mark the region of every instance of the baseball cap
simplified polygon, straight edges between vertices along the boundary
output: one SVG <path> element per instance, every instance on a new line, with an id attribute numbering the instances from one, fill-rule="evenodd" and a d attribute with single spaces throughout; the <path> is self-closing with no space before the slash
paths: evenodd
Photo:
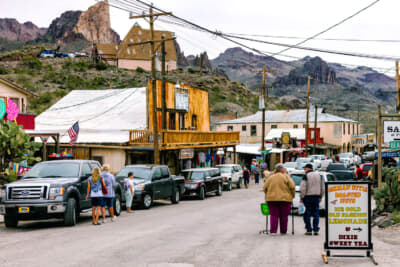
<path id="1" fill-rule="evenodd" d="M 309 163 L 308 163 L 304 166 L 303 170 L 304 169 L 308 168 L 312 170 L 313 169 L 313 165 Z"/>

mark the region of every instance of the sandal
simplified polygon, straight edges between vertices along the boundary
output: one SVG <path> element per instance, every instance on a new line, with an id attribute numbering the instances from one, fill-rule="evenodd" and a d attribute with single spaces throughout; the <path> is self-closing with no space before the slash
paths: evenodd
<path id="1" fill-rule="evenodd" d="M 96 223 L 92 222 L 93 225 L 101 225 L 101 223 L 99 222 Z"/>

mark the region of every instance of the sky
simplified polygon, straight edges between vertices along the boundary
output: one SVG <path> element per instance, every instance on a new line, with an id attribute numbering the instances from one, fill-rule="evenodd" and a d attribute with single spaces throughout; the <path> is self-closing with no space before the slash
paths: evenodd
<path id="1" fill-rule="evenodd" d="M 214 31 L 220 31 L 225 33 L 288 36 L 307 38 L 335 24 L 345 18 L 355 13 L 376 0 L 338 0 L 334 1 L 308 0 L 249 0 L 245 1 L 235 0 L 153 0 L 153 5 Z M 397 13 L 400 8 L 400 0 L 380 0 L 378 3 L 351 19 L 323 34 L 318 38 L 347 38 L 385 40 L 400 40 L 400 20 Z M 68 10 L 84 10 L 97 2 L 93 0 L 70 0 L 66 1 L 42 0 L 0 0 L 0 18 L 15 18 L 20 22 L 31 21 L 39 27 L 48 27 L 52 20 Z M 174 32 L 185 55 L 196 54 L 206 51 L 211 59 L 216 57 L 230 47 L 239 46 L 209 33 L 204 33 L 165 23 L 157 20 L 154 28 Z M 400 42 L 393 43 L 373 42 L 354 42 L 311 40 L 302 45 L 306 46 L 333 50 L 400 57 Z M 380 71 L 393 76 L 396 62 L 336 55 L 291 49 L 283 55 L 299 57 L 310 56 L 320 56 L 326 61 L 347 64 L 351 67 L 363 65 L 375 68 Z M 144 19 L 134 20 L 129 19 L 129 13 L 110 6 L 111 24 L 112 28 L 123 38 L 133 24 L 137 21 L 143 28 L 148 28 L 148 24 Z M 282 50 L 282 47 L 245 41 L 240 41 L 247 45 L 268 53 L 274 53 Z M 290 39 L 258 37 L 252 37 L 270 41 L 291 44 L 295 44 L 303 39 Z M 279 56 L 278 58 L 287 61 L 295 59 Z M 110 0 L 110 4 L 115 4 L 119 0 Z"/>

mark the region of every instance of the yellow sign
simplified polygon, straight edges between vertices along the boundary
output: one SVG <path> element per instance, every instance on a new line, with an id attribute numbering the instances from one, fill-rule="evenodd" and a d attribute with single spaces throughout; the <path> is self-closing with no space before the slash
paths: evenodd
<path id="1" fill-rule="evenodd" d="M 283 132 L 281 138 L 282 144 L 289 144 L 290 142 L 290 133 L 286 132 Z"/>

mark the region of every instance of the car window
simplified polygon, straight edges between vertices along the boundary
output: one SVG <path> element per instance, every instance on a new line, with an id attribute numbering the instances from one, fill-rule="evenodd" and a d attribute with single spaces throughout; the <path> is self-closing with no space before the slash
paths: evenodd
<path id="1" fill-rule="evenodd" d="M 88 177 L 91 176 L 91 169 L 89 165 L 90 164 L 84 163 L 82 167 L 81 173 L 81 177 L 82 176 Z"/>
<path id="2" fill-rule="evenodd" d="M 161 171 L 162 178 L 168 178 L 169 176 L 169 171 L 167 167 L 163 167 L 162 166 Z"/>
<path id="3" fill-rule="evenodd" d="M 304 176 L 304 174 L 291 174 L 290 176 L 294 182 L 296 186 L 300 185 L 300 183 Z"/>
<path id="4" fill-rule="evenodd" d="M 99 168 L 102 167 L 97 164 L 95 163 L 90 163 L 91 170 L 92 169 L 93 169 L 97 167 Z"/>
<path id="5" fill-rule="evenodd" d="M 368 171 L 372 169 L 372 165 L 364 165 L 363 168 L 364 171 Z"/>
<path id="6" fill-rule="evenodd" d="M 155 168 L 155 170 L 154 170 L 152 178 L 154 179 L 158 179 L 162 177 L 161 175 L 161 171 L 160 168 Z"/>

